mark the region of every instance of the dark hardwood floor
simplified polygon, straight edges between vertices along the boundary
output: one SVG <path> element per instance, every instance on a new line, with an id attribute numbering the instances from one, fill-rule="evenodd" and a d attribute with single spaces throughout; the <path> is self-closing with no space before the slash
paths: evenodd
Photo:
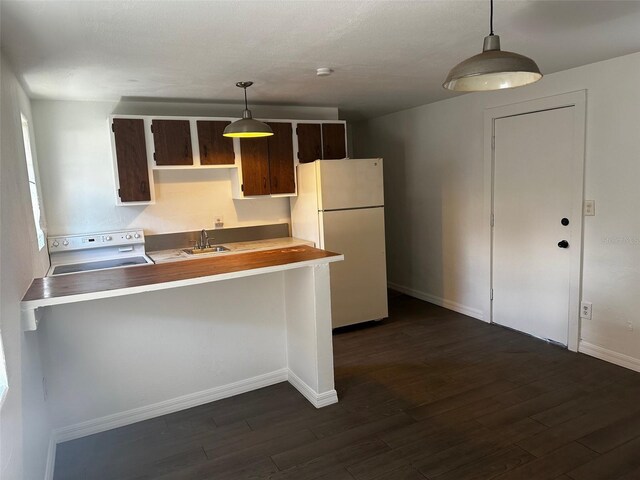
<path id="1" fill-rule="evenodd" d="M 316 411 L 293 387 L 286 383 L 58 445 L 55 480 L 160 479 L 384 480 L 551 479 L 595 480 L 640 479 L 640 374 L 579 354 L 575 354 L 531 337 L 493 326 L 406 296 L 394 295 L 390 301 L 391 318 L 376 324 L 342 330 L 334 335 L 336 385 L 340 403 Z"/>

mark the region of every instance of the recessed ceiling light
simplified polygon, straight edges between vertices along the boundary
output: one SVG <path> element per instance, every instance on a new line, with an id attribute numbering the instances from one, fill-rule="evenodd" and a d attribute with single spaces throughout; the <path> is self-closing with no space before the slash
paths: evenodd
<path id="1" fill-rule="evenodd" d="M 317 69 L 317 76 L 330 76 L 333 72 L 334 71 L 330 68 L 326 67 L 322 67 Z"/>

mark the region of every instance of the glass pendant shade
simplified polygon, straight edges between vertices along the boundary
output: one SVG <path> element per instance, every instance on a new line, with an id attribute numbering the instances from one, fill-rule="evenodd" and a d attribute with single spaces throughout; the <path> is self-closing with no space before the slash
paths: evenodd
<path id="1" fill-rule="evenodd" d="M 457 91 L 477 91 L 494 90 L 517 87 L 532 83 L 540 79 L 542 75 L 537 65 L 532 59 L 516 53 L 500 50 L 500 39 L 498 35 L 490 35 L 484 38 L 483 52 L 467 59 L 455 66 L 449 73 L 443 85 L 447 89 Z"/>
<path id="2" fill-rule="evenodd" d="M 243 118 L 230 124 L 224 129 L 223 136 L 235 138 L 255 138 L 272 136 L 274 134 L 270 126 L 252 118 L 252 114 L 247 105 L 247 100 L 246 89 L 251 86 L 254 82 L 237 82 L 236 86 L 244 89 L 245 103 L 245 108 L 243 112 Z"/>

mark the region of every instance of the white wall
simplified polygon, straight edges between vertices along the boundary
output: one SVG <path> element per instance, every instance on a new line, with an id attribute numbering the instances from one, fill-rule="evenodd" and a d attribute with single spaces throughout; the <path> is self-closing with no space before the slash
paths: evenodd
<path id="1" fill-rule="evenodd" d="M 68 427 L 80 423 L 197 393 L 286 368 L 286 320 L 284 308 L 284 276 L 279 272 L 269 274 L 115 298 L 64 305 L 49 309 L 37 332 L 42 337 L 43 355 L 54 428 Z"/>
<path id="2" fill-rule="evenodd" d="M 640 53 L 626 56 L 549 75 L 536 84 L 515 90 L 470 94 L 377 118 L 354 126 L 354 148 L 357 156 L 381 155 L 385 158 L 385 182 L 389 281 L 419 296 L 480 317 L 489 287 L 488 257 L 489 241 L 484 234 L 483 204 L 485 196 L 483 170 L 483 119 L 484 109 L 583 89 L 587 89 L 587 109 L 585 198 L 596 200 L 596 217 L 585 217 L 584 243 L 583 299 L 593 303 L 593 320 L 582 322 L 581 335 L 584 341 L 605 349 L 605 353 L 630 356 L 626 360 L 640 368 L 640 255 L 640 120 Z M 635 330 L 629 331 L 626 322 L 632 322 Z"/>
<path id="3" fill-rule="evenodd" d="M 126 101 L 118 103 L 37 100 L 33 102 L 37 146 L 40 153 L 40 164 L 45 208 L 50 234 L 81 233 L 130 227 L 143 228 L 148 233 L 162 233 L 213 228 L 214 215 L 223 215 L 225 227 L 288 222 L 290 217 L 288 198 L 267 199 L 235 200 L 231 199 L 231 184 L 228 170 L 170 171 L 155 171 L 156 205 L 115 207 L 114 182 L 108 118 L 110 114 L 224 116 L 237 116 L 243 107 L 236 105 Z M 337 119 L 338 112 L 335 108 L 255 106 L 252 111 L 257 118 Z"/>
<path id="4" fill-rule="evenodd" d="M 41 276 L 46 272 L 47 262 L 46 252 L 38 252 L 36 235 L 33 220 L 22 136 L 21 111 L 32 125 L 29 100 L 9 66 L 2 57 L 1 64 L 1 103 L 0 234 L 0 331 L 6 359 L 9 387 L 8 395 L 0 411 L 0 478 L 7 479 L 41 480 L 44 476 L 50 428 L 42 383 L 43 377 L 39 352 L 37 335 L 23 333 L 20 318 L 20 300 L 34 277 Z M 36 148 L 32 145 L 34 157 Z"/>

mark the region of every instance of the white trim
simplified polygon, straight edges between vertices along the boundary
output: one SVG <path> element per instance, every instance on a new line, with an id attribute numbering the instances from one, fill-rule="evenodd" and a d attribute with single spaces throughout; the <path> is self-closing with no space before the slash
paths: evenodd
<path id="1" fill-rule="evenodd" d="M 459 313 L 469 316 L 482 321 L 486 321 L 482 310 L 471 307 L 449 300 L 414 289 L 397 284 L 389 281 L 387 284 L 389 288 L 405 294 L 428 302 Z"/>
<path id="2" fill-rule="evenodd" d="M 288 381 L 293 386 L 308 400 L 317 408 L 321 408 L 338 402 L 337 391 L 334 389 L 319 394 L 290 370 L 288 371 Z"/>
<path id="3" fill-rule="evenodd" d="M 55 433 L 52 431 L 50 435 L 49 444 L 47 453 L 47 457 L 44 480 L 53 480 L 54 476 L 55 465 L 56 449 L 57 445 Z"/>
<path id="4" fill-rule="evenodd" d="M 640 372 L 640 359 L 636 358 L 601 347 L 581 340 L 579 343 L 578 351 L 580 352 L 611 363 L 639 372 Z"/>
<path id="5" fill-rule="evenodd" d="M 489 294 L 493 286 L 493 231 L 489 221 L 493 212 L 493 194 L 494 150 L 491 145 L 494 134 L 494 121 L 499 118 L 567 107 L 575 107 L 574 123 L 575 155 L 571 166 L 576 175 L 573 179 L 572 222 L 570 273 L 570 291 L 568 319 L 568 350 L 578 351 L 580 319 L 580 304 L 582 292 L 584 176 L 586 121 L 586 90 L 576 91 L 513 104 L 485 109 L 484 116 L 484 211 L 485 225 L 484 236 L 488 241 L 487 271 L 489 274 L 486 300 L 483 309 L 483 316 L 488 322 L 492 322 L 492 305 Z"/>
<path id="6" fill-rule="evenodd" d="M 54 429 L 53 435 L 57 443 L 68 441 L 164 415 L 215 401 L 289 380 L 289 372 L 287 367 L 279 370 L 229 384 L 141 407 L 68 426 Z"/>

